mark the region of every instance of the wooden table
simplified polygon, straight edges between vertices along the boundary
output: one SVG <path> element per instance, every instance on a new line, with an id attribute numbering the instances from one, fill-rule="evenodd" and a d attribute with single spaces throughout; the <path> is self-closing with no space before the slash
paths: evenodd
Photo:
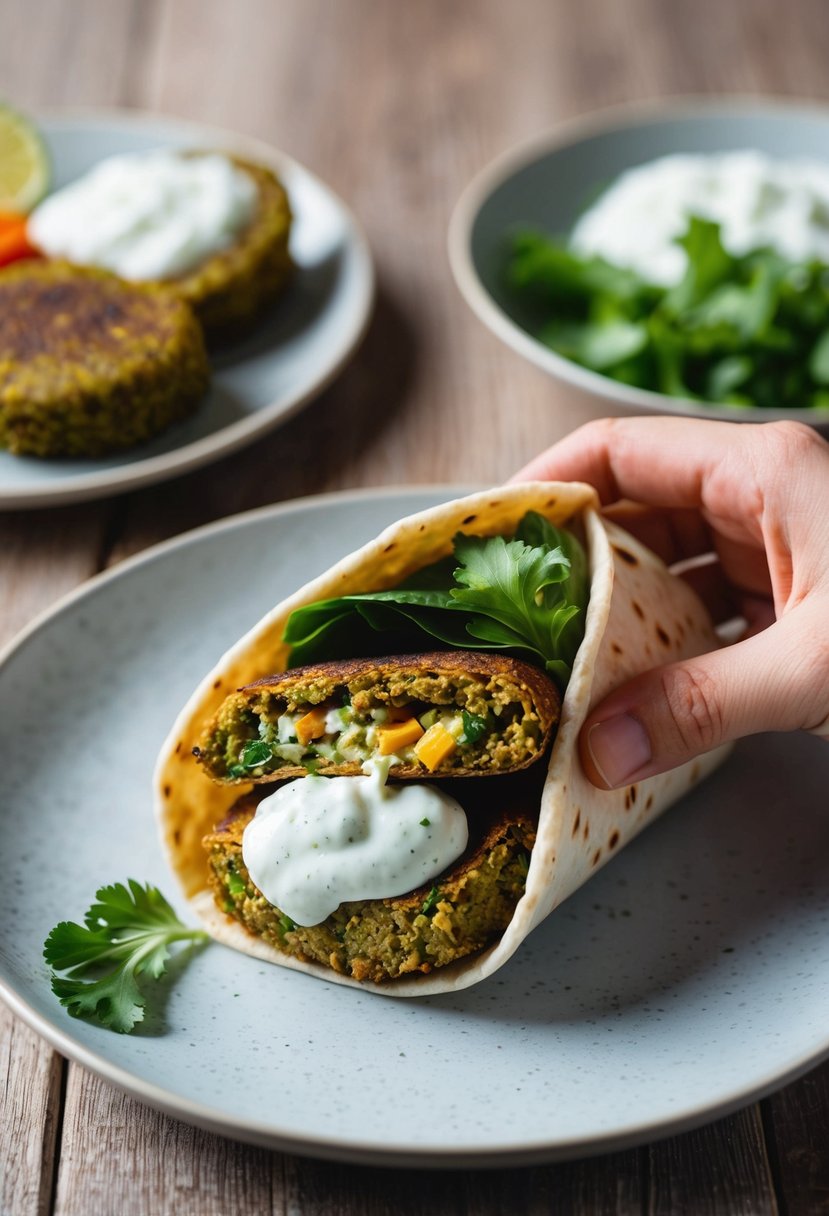
<path id="1" fill-rule="evenodd" d="M 307 165 L 351 203 L 366 227 L 379 272 L 379 300 L 368 338 L 346 373 L 307 411 L 242 454 L 166 485 L 86 505 L 0 515 L 0 645 L 58 597 L 94 573 L 165 537 L 239 510 L 314 492 L 366 485 L 451 481 L 497 482 L 535 452 L 586 419 L 550 383 L 486 333 L 459 298 L 446 264 L 445 237 L 452 206 L 469 177 L 502 149 L 571 115 L 629 99 L 704 92 L 829 95 L 829 22 L 822 0 L 673 0 L 261 0 L 4 0 L 0 25 L 0 88 L 24 109 L 74 105 L 136 106 L 189 117 L 261 136 Z M 288 1157 L 208 1135 L 149 1110 L 61 1057 L 0 1006 L 4 1112 L 0 1132 L 0 1208 L 3 1214 L 227 1213 L 443 1213 L 640 1212 L 806 1213 L 829 1209 L 829 1066 L 822 1067 L 768 1099 L 699 1131 L 609 1157 L 525 1170 L 438 1173 L 372 1169 Z"/>

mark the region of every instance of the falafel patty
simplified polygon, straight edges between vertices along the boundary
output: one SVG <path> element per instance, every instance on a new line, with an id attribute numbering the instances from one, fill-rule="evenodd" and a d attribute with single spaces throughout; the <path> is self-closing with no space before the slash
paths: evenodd
<path id="1" fill-rule="evenodd" d="M 228 154 L 227 158 L 238 169 L 253 179 L 257 189 L 257 203 L 253 218 L 228 247 L 212 255 L 188 273 L 164 281 L 193 307 L 209 341 L 239 336 L 251 327 L 263 309 L 281 294 L 291 275 L 294 266 L 287 250 L 292 216 L 287 193 L 276 175 L 264 166 Z M 186 154 L 198 156 L 198 151 Z"/>
<path id="2" fill-rule="evenodd" d="M 385 982 L 407 974 L 431 972 L 488 946 L 505 930 L 523 893 L 537 826 L 531 815 L 517 812 L 478 815 L 474 827 L 476 840 L 450 870 L 434 879 L 431 885 L 399 897 L 342 903 L 324 922 L 307 928 L 296 924 L 263 896 L 251 880 L 242 856 L 242 834 L 255 813 L 257 797 L 249 795 L 237 801 L 228 818 L 203 840 L 208 856 L 210 884 L 219 909 L 274 948 L 308 962 L 315 962 L 360 981 Z"/>
<path id="3" fill-rule="evenodd" d="M 402 778 L 484 775 L 518 771 L 542 756 L 559 716 L 560 700 L 555 686 L 539 669 L 506 656 L 470 651 L 442 651 L 423 654 L 341 661 L 306 666 L 264 678 L 227 697 L 194 752 L 210 777 L 218 781 L 266 782 L 305 774 L 310 761 L 320 775 L 358 775 L 367 759 L 381 755 L 392 756 L 391 777 Z"/>
<path id="4" fill-rule="evenodd" d="M 55 262 L 23 262 L 0 273 L 0 446 L 15 454 L 42 457 L 93 457 L 140 443 L 193 412 L 207 389 L 210 374 L 201 330 L 189 306 L 168 288 L 127 282 L 106 271 Z"/>

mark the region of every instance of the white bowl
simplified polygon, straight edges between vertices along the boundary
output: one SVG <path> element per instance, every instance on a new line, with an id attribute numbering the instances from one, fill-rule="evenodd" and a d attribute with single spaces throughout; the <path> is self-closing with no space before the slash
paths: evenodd
<path id="1" fill-rule="evenodd" d="M 707 153 L 752 149 L 780 159 L 829 159 L 829 107 L 776 100 L 736 98 L 616 107 L 567 122 L 505 153 L 473 179 L 456 206 L 449 229 L 449 258 L 457 285 L 474 312 L 503 341 L 594 406 L 598 403 L 609 413 L 665 413 L 752 422 L 785 418 L 800 420 L 822 429 L 829 428 L 829 416 L 811 409 L 775 409 L 708 404 L 628 386 L 576 364 L 548 348 L 522 325 L 520 307 L 506 286 L 504 272 L 508 234 L 518 226 L 533 226 L 553 234 L 566 234 L 586 204 L 625 170 L 674 152 Z"/>

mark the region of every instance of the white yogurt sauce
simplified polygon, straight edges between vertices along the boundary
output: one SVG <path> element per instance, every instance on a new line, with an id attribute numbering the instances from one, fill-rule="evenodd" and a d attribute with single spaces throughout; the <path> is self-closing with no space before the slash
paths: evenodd
<path id="1" fill-rule="evenodd" d="M 83 177 L 48 197 L 29 217 L 27 228 L 31 240 L 47 255 L 107 269 L 129 280 L 162 279 L 181 275 L 231 244 L 252 218 L 258 197 L 255 181 L 224 156 L 214 153 L 187 157 L 172 151 L 155 151 L 150 153 L 119 156 L 103 161 Z"/>
<path id="2" fill-rule="evenodd" d="M 243 834 L 243 859 L 252 879 L 267 900 L 301 926 L 319 925 L 344 901 L 393 897 L 412 891 L 437 875 L 462 854 L 468 842 L 467 816 L 457 801 L 431 785 L 414 782 L 387 787 L 386 777 L 397 756 L 366 763 L 367 776 L 329 778 L 312 775 L 287 783 L 261 802 Z"/>
<path id="3" fill-rule="evenodd" d="M 686 231 L 690 214 L 720 222 L 724 247 L 736 256 L 769 245 L 791 260 L 800 261 L 814 258 L 829 264 L 829 163 L 804 160 L 779 162 L 752 150 L 711 155 L 671 155 L 625 172 L 576 223 L 569 244 L 580 253 L 600 255 L 616 264 L 632 268 L 652 282 L 670 286 L 680 280 L 686 267 L 686 252 L 673 242 Z"/>

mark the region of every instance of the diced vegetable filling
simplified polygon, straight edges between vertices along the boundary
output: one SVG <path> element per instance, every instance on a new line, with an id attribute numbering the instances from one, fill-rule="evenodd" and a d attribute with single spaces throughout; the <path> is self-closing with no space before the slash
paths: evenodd
<path id="1" fill-rule="evenodd" d="M 454 687 L 451 703 L 435 705 L 418 699 L 339 686 L 323 702 L 291 704 L 267 689 L 251 697 L 239 693 L 202 749 L 202 757 L 215 775 L 241 780 L 264 777 L 281 769 L 302 766 L 324 772 L 327 766 L 351 763 L 358 766 L 374 756 L 392 757 L 392 765 L 421 767 L 426 773 L 454 768 L 497 768 L 526 762 L 541 747 L 542 729 L 531 703 L 516 687 L 485 691 L 479 683 Z"/>

